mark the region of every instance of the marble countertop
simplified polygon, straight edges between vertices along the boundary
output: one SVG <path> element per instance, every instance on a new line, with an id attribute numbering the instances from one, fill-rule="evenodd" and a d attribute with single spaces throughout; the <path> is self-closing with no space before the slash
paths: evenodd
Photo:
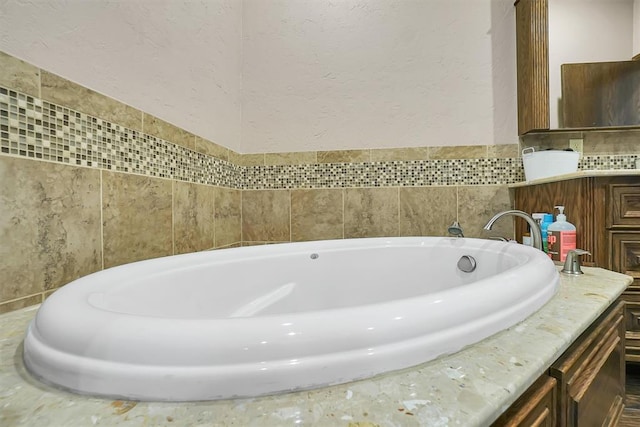
<path id="1" fill-rule="evenodd" d="M 27 325 L 36 313 L 36 306 L 0 316 L 0 426 L 202 426 L 221 425 L 254 426 L 277 425 L 400 426 L 415 425 L 444 426 L 477 426 L 489 424 L 513 403 L 623 291 L 631 281 L 631 277 L 597 268 L 584 268 L 585 275 L 578 277 L 562 276 L 559 292 L 542 308 L 523 322 L 456 353 L 415 367 L 381 375 L 370 379 L 314 390 L 258 398 L 205 402 L 169 403 L 116 401 L 77 395 L 55 389 L 32 379 L 22 364 L 22 342 Z"/>
<path id="2" fill-rule="evenodd" d="M 553 176 L 530 181 L 526 181 L 510 184 L 507 186 L 510 188 L 515 188 L 548 183 L 586 177 L 598 177 L 621 176 L 636 176 L 640 175 L 640 169 L 615 169 L 613 170 L 583 170 L 567 174 Z"/>

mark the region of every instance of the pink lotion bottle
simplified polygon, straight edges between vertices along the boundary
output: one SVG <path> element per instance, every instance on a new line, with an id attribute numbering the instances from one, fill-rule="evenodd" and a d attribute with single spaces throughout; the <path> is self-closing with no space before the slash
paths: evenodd
<path id="1" fill-rule="evenodd" d="M 564 262 L 569 251 L 576 248 L 576 227 L 567 221 L 564 212 L 564 206 L 556 206 L 554 207 L 560 211 L 556 217 L 556 221 L 549 225 L 547 231 L 548 253 L 552 260 L 557 261 Z"/>

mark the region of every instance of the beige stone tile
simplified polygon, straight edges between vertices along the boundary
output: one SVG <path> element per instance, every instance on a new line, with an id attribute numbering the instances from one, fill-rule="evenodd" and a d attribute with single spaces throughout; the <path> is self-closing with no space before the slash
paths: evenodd
<path id="1" fill-rule="evenodd" d="M 399 236 L 398 197 L 398 188 L 353 188 L 344 190 L 344 234 L 345 238 Z"/>
<path id="2" fill-rule="evenodd" d="M 228 148 L 221 146 L 203 138 L 196 136 L 195 139 L 195 150 L 202 153 L 222 160 L 229 161 L 229 154 L 230 150 Z"/>
<path id="3" fill-rule="evenodd" d="M 507 186 L 460 186 L 458 189 L 458 216 L 460 224 L 466 237 L 475 237 L 486 238 L 490 236 L 500 236 L 508 238 L 514 238 L 514 229 L 512 217 L 502 218 L 496 223 L 491 231 L 482 230 L 484 226 L 496 213 L 513 208 L 509 193 Z"/>
<path id="4" fill-rule="evenodd" d="M 350 150 L 328 151 L 321 151 L 317 152 L 317 163 L 354 163 L 367 162 L 371 161 L 371 155 L 370 150 Z"/>
<path id="5" fill-rule="evenodd" d="M 141 260 L 171 255 L 173 251 L 172 238 L 172 181 L 135 175 L 103 171 L 103 218 L 104 264 L 105 268 Z"/>
<path id="6" fill-rule="evenodd" d="M 265 165 L 265 155 L 260 153 L 258 154 L 241 154 L 231 151 L 229 153 L 229 160 L 230 162 L 240 166 L 260 166 Z"/>
<path id="7" fill-rule="evenodd" d="M 640 151 L 640 130 L 626 130 L 624 131 L 609 131 L 584 133 L 583 142 L 584 155 L 607 155 L 630 154 L 638 154 Z"/>
<path id="8" fill-rule="evenodd" d="M 173 210 L 174 232 L 174 254 L 194 252 L 214 248 L 214 187 L 186 182 L 174 182 Z"/>
<path id="9" fill-rule="evenodd" d="M 487 146 L 487 157 L 491 159 L 492 158 L 516 158 L 521 157 L 521 155 L 518 144 L 503 144 L 499 145 L 491 145 Z"/>
<path id="10" fill-rule="evenodd" d="M 42 294 L 39 294 L 16 300 L 5 303 L 0 303 L 0 314 L 2 314 L 17 310 L 34 305 L 42 303 Z"/>
<path id="11" fill-rule="evenodd" d="M 17 91 L 36 97 L 40 97 L 40 72 L 39 68 L 5 53 L 0 51 L 0 85 L 9 89 Z"/>
<path id="12" fill-rule="evenodd" d="M 425 160 L 429 159 L 429 147 L 414 147 L 412 148 L 379 149 L 371 149 L 371 161 L 375 162 L 378 161 L 400 161 L 421 160 Z"/>
<path id="13" fill-rule="evenodd" d="M 92 116 L 103 119 L 128 128 L 141 131 L 142 129 L 142 112 L 132 107 L 87 88 L 79 85 L 49 72 L 41 70 L 41 97 L 45 100 L 85 113 Z"/>
<path id="14" fill-rule="evenodd" d="M 174 125 L 149 114 L 143 112 L 143 132 L 180 146 L 195 150 L 195 135 L 192 134 Z"/>
<path id="15" fill-rule="evenodd" d="M 265 165 L 292 165 L 309 164 L 313 164 L 317 163 L 317 152 L 292 152 L 290 153 L 266 153 L 264 161 L 265 161 Z"/>
<path id="16" fill-rule="evenodd" d="M 63 285 L 80 277 L 101 269 L 100 212 L 100 171 L 90 169 L 4 156 L 0 156 L 0 260 L 0 302 L 31 295 Z"/>
<path id="17" fill-rule="evenodd" d="M 319 189 L 315 190 L 291 190 L 291 235 L 292 241 L 305 241 L 343 238 L 343 191 L 339 189 Z"/>
<path id="18" fill-rule="evenodd" d="M 242 192 L 242 241 L 256 241 L 269 242 L 276 241 L 281 242 L 290 240 L 290 190 L 247 190 Z"/>
<path id="19" fill-rule="evenodd" d="M 446 186 L 442 187 L 406 187 L 400 188 L 400 236 L 448 236 L 447 229 L 457 218 L 457 190 L 455 186 Z"/>
<path id="20" fill-rule="evenodd" d="M 470 146 L 439 146 L 429 147 L 429 159 L 472 159 L 487 158 L 487 145 L 472 145 Z"/>
<path id="21" fill-rule="evenodd" d="M 242 212 L 241 208 L 242 202 L 242 191 L 240 190 L 225 188 L 215 188 L 214 196 L 215 224 L 215 247 L 220 248 L 238 244 L 242 239 Z"/>

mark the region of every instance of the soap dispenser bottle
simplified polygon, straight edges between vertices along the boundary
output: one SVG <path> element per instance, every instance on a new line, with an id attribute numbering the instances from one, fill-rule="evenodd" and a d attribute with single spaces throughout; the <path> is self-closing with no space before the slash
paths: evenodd
<path id="1" fill-rule="evenodd" d="M 548 253 L 552 260 L 557 261 L 564 262 L 569 251 L 576 248 L 576 227 L 567 221 L 564 212 L 564 206 L 554 206 L 559 212 L 556 217 L 556 221 L 548 226 L 547 233 Z"/>

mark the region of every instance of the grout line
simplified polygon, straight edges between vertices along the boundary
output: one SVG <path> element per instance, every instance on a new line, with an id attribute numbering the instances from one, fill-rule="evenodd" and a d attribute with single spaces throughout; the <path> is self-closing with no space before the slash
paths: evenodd
<path id="1" fill-rule="evenodd" d="M 459 224 L 460 221 L 459 216 L 459 186 L 457 185 L 455 186 L 456 196 L 456 220 Z"/>
<path id="2" fill-rule="evenodd" d="M 292 190 L 288 188 L 289 198 L 289 242 L 292 242 L 292 194 Z"/>
<path id="3" fill-rule="evenodd" d="M 400 231 L 401 233 L 400 220 L 401 222 L 400 215 L 400 187 L 396 187 L 397 191 L 397 236 L 399 236 L 401 235 Z"/>
<path id="4" fill-rule="evenodd" d="M 172 246 L 172 254 L 175 255 L 175 182 L 173 179 L 171 182 L 171 207 L 172 205 L 171 214 L 172 214 L 171 223 Z"/>
<path id="5" fill-rule="evenodd" d="M 342 203 L 342 237 L 344 240 L 345 236 L 345 188 L 341 189 Z"/>
<path id="6" fill-rule="evenodd" d="M 2 305 L 9 304 L 15 302 L 16 302 L 30 298 L 36 297 L 37 296 L 41 296 L 42 301 L 44 301 L 44 296 L 46 292 L 40 292 L 36 293 L 11 299 L 4 301 L 0 302 L 0 308 Z"/>
<path id="7" fill-rule="evenodd" d="M 212 213 L 211 211 L 213 225 L 212 226 L 212 246 L 211 246 L 214 250 L 216 247 L 216 197 L 218 189 L 218 187 L 213 187 L 212 190 Z"/>
<path id="8" fill-rule="evenodd" d="M 100 175 L 99 173 L 100 183 L 100 236 L 101 258 L 101 269 L 104 270 L 104 251 L 105 253 L 104 246 L 104 212 L 103 199 L 104 195 L 103 190 L 103 171 L 104 170 L 100 169 Z"/>

